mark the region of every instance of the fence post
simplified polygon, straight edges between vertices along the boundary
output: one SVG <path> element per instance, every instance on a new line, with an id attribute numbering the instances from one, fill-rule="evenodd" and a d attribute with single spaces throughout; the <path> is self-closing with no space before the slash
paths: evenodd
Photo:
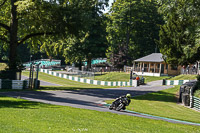
<path id="1" fill-rule="evenodd" d="M 193 108 L 193 88 L 194 88 L 193 86 L 190 90 L 190 108 Z"/>
<path id="2" fill-rule="evenodd" d="M 163 81 L 162 85 L 166 85 L 166 80 L 164 78 Z"/>

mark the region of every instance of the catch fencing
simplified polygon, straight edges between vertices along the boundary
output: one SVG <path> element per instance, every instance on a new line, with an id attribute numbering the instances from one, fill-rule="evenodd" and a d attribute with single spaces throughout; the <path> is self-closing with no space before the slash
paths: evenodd
<path id="1" fill-rule="evenodd" d="M 65 74 L 69 76 L 72 76 L 82 78 L 86 78 L 87 77 L 89 79 L 94 79 L 95 77 L 95 73 L 93 72 L 85 71 L 81 71 L 77 69 L 79 68 L 68 66 L 66 67 L 66 71 L 59 71 L 59 73 L 61 73 Z"/>

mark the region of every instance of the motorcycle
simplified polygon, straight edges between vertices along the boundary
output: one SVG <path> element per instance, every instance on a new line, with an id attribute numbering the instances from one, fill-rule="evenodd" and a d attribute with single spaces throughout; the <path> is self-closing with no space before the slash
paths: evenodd
<path id="1" fill-rule="evenodd" d="M 125 110 L 126 108 L 127 105 L 128 107 L 128 102 L 127 98 L 125 98 L 121 97 L 123 98 L 118 98 L 113 102 L 112 103 L 109 107 L 110 110 L 115 109 L 113 110 L 120 111 L 121 109 Z"/>

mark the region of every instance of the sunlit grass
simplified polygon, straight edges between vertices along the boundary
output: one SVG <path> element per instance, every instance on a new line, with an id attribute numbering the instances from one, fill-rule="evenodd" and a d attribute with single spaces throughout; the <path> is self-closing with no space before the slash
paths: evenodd
<path id="1" fill-rule="evenodd" d="M 179 104 L 176 102 L 178 101 L 176 95 L 178 91 L 180 86 L 174 86 L 176 87 L 165 90 L 144 95 L 135 97 L 134 96 L 131 103 L 127 108 L 128 110 L 132 110 L 138 112 L 159 116 L 176 119 L 200 123 L 200 112 L 198 112 Z M 108 103 L 111 103 L 113 101 L 108 101 Z"/>
<path id="2" fill-rule="evenodd" d="M 68 89 L 87 89 L 94 88 L 92 89 L 98 88 L 102 88 L 100 89 L 107 88 L 112 88 L 108 86 L 105 86 L 95 85 L 83 83 L 70 80 L 54 76 L 50 75 L 45 73 L 39 72 L 39 80 L 41 80 L 52 83 L 60 85 L 63 85 L 61 86 L 53 86 L 49 87 L 45 86 L 46 87 L 42 86 L 41 89 L 59 90 Z M 28 77 L 29 76 L 29 72 L 25 71 L 23 71 L 23 75 Z"/>
<path id="3" fill-rule="evenodd" d="M 185 75 L 181 74 L 181 75 L 176 76 L 168 80 L 192 80 L 197 79 L 197 75 Z"/>
<path id="4" fill-rule="evenodd" d="M 108 81 L 129 81 L 130 79 L 130 75 L 129 73 L 121 72 L 111 72 L 109 73 L 103 73 L 102 75 L 100 74 L 95 76 L 96 81 L 97 80 Z M 167 76 L 156 77 L 154 76 L 143 76 L 145 79 L 145 83 L 153 81 L 165 79 L 170 77 Z"/>
<path id="5" fill-rule="evenodd" d="M 196 133 L 200 132 L 198 126 L 185 125 L 181 124 L 176 124 L 158 120 L 154 120 L 136 117 L 116 114 L 112 113 L 95 111 L 62 106 L 59 106 L 34 102 L 27 101 L 25 100 L 6 97 L 0 97 L 0 132 L 3 133 L 23 133 L 21 132 L 28 133 L 66 133 L 79 132 L 98 133 L 114 133 L 118 132 L 123 133 L 153 133 L 157 132 L 164 133 L 180 133 L 185 132 Z"/>

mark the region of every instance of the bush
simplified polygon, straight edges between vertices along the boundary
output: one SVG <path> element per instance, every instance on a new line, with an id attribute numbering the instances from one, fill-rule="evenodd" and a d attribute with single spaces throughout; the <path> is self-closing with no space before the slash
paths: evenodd
<path id="1" fill-rule="evenodd" d="M 195 86 L 194 89 L 194 95 L 195 97 L 199 97 L 200 99 L 200 75 L 197 76 L 197 81 Z"/>
<path id="2" fill-rule="evenodd" d="M 194 96 L 200 98 L 200 89 L 198 90 L 196 90 L 194 94 Z"/>
<path id="3" fill-rule="evenodd" d="M 197 81 L 200 81 L 200 75 L 197 76 Z"/>

